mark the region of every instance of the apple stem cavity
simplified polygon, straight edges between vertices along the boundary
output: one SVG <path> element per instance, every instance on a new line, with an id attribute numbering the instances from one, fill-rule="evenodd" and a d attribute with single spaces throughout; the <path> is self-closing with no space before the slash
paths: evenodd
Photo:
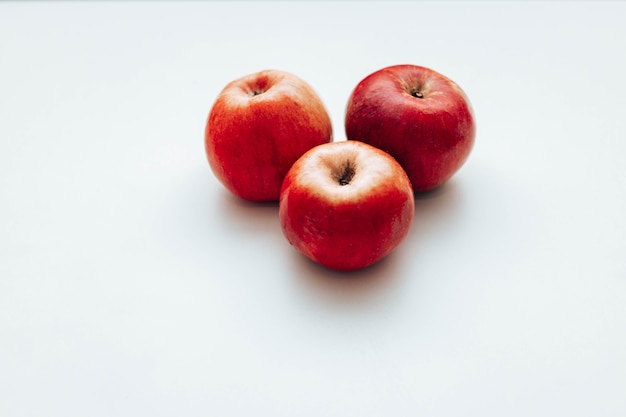
<path id="1" fill-rule="evenodd" d="M 343 186 L 348 185 L 354 176 L 355 172 L 355 170 L 353 166 L 350 162 L 351 161 L 347 161 L 341 174 L 337 176 L 337 180 L 339 184 L 339 185 Z"/>

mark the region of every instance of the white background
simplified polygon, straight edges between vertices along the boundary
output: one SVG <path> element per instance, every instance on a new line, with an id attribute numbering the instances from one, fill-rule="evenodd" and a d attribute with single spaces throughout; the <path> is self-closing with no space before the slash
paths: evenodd
<path id="1" fill-rule="evenodd" d="M 327 3 L 7 2 L 0 3 L 0 416 L 57 416 L 603 416 L 626 416 L 626 88 L 626 3 L 567 2 L 406 2 Z M 204 157 L 203 130 L 210 106 L 226 82 L 267 67 L 290 71 L 308 81 L 321 96 L 332 117 L 335 140 L 344 140 L 343 115 L 348 95 L 362 78 L 383 66 L 408 62 L 434 68 L 458 82 L 472 100 L 478 124 L 476 145 L 466 165 L 442 189 L 416 199 L 415 224 L 405 242 L 377 266 L 347 275 L 320 268 L 297 254 L 281 235 L 275 204 L 252 205 L 230 196 L 213 176 Z"/>

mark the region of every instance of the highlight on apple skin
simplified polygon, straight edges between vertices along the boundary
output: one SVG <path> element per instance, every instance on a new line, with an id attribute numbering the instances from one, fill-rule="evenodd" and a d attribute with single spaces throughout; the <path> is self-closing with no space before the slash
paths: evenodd
<path id="1" fill-rule="evenodd" d="M 476 130 L 474 112 L 467 96 L 457 84 L 445 76 L 429 68 L 413 65 L 394 65 L 379 70 L 365 77 L 354 89 L 348 101 L 345 117 L 345 131 L 348 139 L 362 141 L 384 150 L 394 157 L 406 171 L 416 192 L 430 191 L 442 185 L 452 177 L 466 161 L 474 145 Z"/>
<path id="2" fill-rule="evenodd" d="M 310 85 L 300 78 L 287 72 L 270 69 L 247 75 L 228 83 L 220 93 L 211 108 L 205 128 L 205 147 L 207 159 L 215 176 L 229 191 L 243 199 L 256 202 L 277 201 L 284 177 L 291 166 L 300 156 L 313 147 L 332 140 L 332 130 L 331 121 L 323 102 Z"/>
<path id="3" fill-rule="evenodd" d="M 310 259 L 330 269 L 347 271 L 360 269 L 378 262 L 395 249 L 406 237 L 412 224 L 414 215 L 414 194 L 408 177 L 400 165 L 388 154 L 374 147 L 358 141 L 339 141 L 316 146 L 299 158 L 287 173 L 281 189 L 279 204 L 279 220 L 284 235 L 294 248 Z"/>

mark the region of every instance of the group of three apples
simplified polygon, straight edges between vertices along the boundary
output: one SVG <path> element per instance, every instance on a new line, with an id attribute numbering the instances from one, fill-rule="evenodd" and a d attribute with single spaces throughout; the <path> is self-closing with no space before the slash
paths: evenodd
<path id="1" fill-rule="evenodd" d="M 473 146 L 475 135 L 475 122 L 472 108 L 466 95 L 456 83 L 432 69 L 414 65 L 395 65 L 378 70 L 363 79 L 349 97 L 345 117 L 346 140 L 333 142 L 331 120 L 322 101 L 310 85 L 295 75 L 283 71 L 267 70 L 245 76 L 229 83 L 219 94 L 210 111 L 205 130 L 205 147 L 210 167 L 219 181 L 232 193 L 243 199 L 256 202 L 278 201 L 280 223 L 284 236 L 301 253 L 323 266 L 338 270 L 353 270 L 366 267 L 382 259 L 400 244 L 407 235 L 414 218 L 414 193 L 432 190 L 446 182 L 465 162 Z"/>

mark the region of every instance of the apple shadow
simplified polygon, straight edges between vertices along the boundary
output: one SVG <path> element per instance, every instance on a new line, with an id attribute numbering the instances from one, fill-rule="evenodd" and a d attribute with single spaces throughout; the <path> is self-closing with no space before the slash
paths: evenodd
<path id="1" fill-rule="evenodd" d="M 461 214 L 464 204 L 464 197 L 463 188 L 458 180 L 452 178 L 448 182 L 434 190 L 415 194 L 415 215 L 411 232 L 407 239 L 414 248 L 418 255 L 420 247 L 436 237 L 440 237 L 453 232 L 456 224 L 460 221 L 463 221 Z"/>
<path id="2" fill-rule="evenodd" d="M 399 255 L 394 252 L 378 262 L 362 269 L 351 271 L 341 271 L 330 269 L 318 264 L 291 248 L 291 260 L 292 274 L 300 290 L 307 294 L 334 304 L 347 305 L 360 305 L 372 302 L 393 289 L 394 283 L 400 275 L 398 269 L 403 265 L 396 261 Z"/>
<path id="3" fill-rule="evenodd" d="M 228 222 L 228 226 L 231 230 L 269 237 L 278 235 L 280 231 L 278 217 L 278 202 L 253 202 L 242 199 L 224 189 L 220 191 L 218 201 L 218 209 L 222 218 Z"/>

